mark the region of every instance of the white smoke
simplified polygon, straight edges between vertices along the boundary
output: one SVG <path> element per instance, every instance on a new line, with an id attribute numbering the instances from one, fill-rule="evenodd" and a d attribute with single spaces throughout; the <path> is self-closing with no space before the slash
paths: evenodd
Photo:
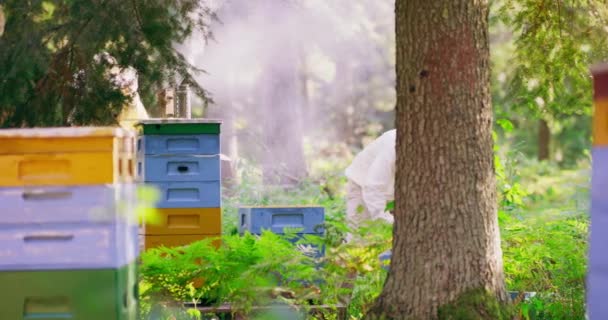
<path id="1" fill-rule="evenodd" d="M 373 135 L 386 128 L 371 127 L 372 123 L 392 123 L 392 114 L 388 112 L 394 109 L 395 98 L 394 83 L 394 1 L 376 0 L 218 0 L 207 3 L 217 11 L 220 21 L 210 27 L 215 38 L 208 43 L 197 33 L 186 42 L 177 46 L 191 63 L 207 72 L 198 76 L 197 80 L 206 90 L 210 91 L 216 104 L 209 107 L 215 117 L 232 117 L 237 129 L 255 127 L 260 117 L 259 93 L 268 81 L 296 67 L 301 77 L 300 90 L 288 90 L 287 95 L 294 95 L 281 100 L 299 104 L 303 109 L 302 116 L 304 134 L 319 137 L 344 134 L 335 124 L 347 117 L 362 123 L 369 122 Z M 366 113 L 370 108 L 377 111 L 371 117 Z"/>

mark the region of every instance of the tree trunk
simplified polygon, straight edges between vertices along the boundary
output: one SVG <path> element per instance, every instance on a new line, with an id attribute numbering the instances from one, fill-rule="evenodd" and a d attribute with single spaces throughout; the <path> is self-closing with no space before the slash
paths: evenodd
<path id="1" fill-rule="evenodd" d="M 218 119 L 222 120 L 220 140 L 220 149 L 222 154 L 230 158 L 230 161 L 222 159 L 221 162 L 221 179 L 223 187 L 227 188 L 229 192 L 238 184 L 238 178 L 236 175 L 234 164 L 238 157 L 236 133 L 234 126 L 234 116 L 235 112 L 232 104 L 232 100 L 230 96 L 226 96 L 220 103 L 219 106 L 213 106 L 207 109 L 207 117 L 211 119 Z"/>
<path id="2" fill-rule="evenodd" d="M 287 41 L 283 45 L 283 50 L 275 54 L 267 61 L 260 84 L 262 119 L 259 119 L 262 125 L 263 145 L 262 163 L 264 179 L 266 184 L 290 186 L 297 184 L 307 173 L 303 149 L 302 124 L 302 102 L 296 45 Z"/>
<path id="3" fill-rule="evenodd" d="M 545 160 L 549 160 L 550 152 L 550 130 L 547 121 L 543 119 L 539 119 L 538 142 L 538 160 L 541 161 Z"/>
<path id="4" fill-rule="evenodd" d="M 392 319 L 437 319 L 439 310 L 476 291 L 489 293 L 494 303 L 506 300 L 498 223 L 491 134 L 492 114 L 489 81 L 488 0 L 396 0 L 397 90 L 396 126 L 397 130 L 397 153 L 395 194 L 396 204 L 391 267 L 383 291 L 368 315 L 368 319 L 376 319 L 382 316 Z M 482 310 L 473 310 L 483 319 L 496 319 Z M 484 309 L 476 304 L 472 309 Z"/>
<path id="5" fill-rule="evenodd" d="M 4 32 L 5 22 L 5 20 L 3 8 L 0 4 L 0 35 L 1 37 Z"/>

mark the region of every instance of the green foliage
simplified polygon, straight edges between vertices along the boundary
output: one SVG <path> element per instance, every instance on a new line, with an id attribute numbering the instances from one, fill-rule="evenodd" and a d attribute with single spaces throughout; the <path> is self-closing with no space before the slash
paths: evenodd
<path id="1" fill-rule="evenodd" d="M 575 167 L 578 160 L 590 149 L 592 97 L 592 80 L 589 73 L 589 65 L 608 59 L 608 41 L 604 30 L 608 16 L 605 3 L 599 0 L 552 1 L 536 0 L 493 0 L 491 13 L 492 65 L 492 92 L 495 117 L 499 119 L 506 118 L 511 120 L 515 129 L 500 136 L 502 143 L 516 144 L 517 149 L 528 157 L 536 157 L 539 149 L 539 118 L 547 122 L 551 133 L 550 150 L 550 160 L 555 161 L 566 167 Z"/>
<path id="2" fill-rule="evenodd" d="M 148 315 L 156 305 L 162 309 L 161 314 L 178 314 L 186 311 L 177 307 L 179 301 L 190 301 L 196 304 L 213 304 L 230 303 L 236 313 L 247 314 L 254 305 L 268 305 L 278 302 L 306 310 L 309 303 L 333 305 L 350 300 L 349 310 L 352 314 L 362 316 L 380 292 L 386 273 L 382 268 L 377 256 L 390 246 L 390 226 L 386 224 L 371 224 L 364 227 L 361 233 L 353 243 L 336 247 L 327 247 L 325 258 L 315 260 L 313 250 L 301 243 L 327 245 L 327 240 L 307 235 L 294 246 L 288 239 L 290 235 L 283 237 L 267 232 L 258 237 L 247 234 L 243 236 L 227 235 L 222 237 L 222 246 L 216 250 L 211 244 L 211 240 L 200 241 L 183 248 L 175 249 L 162 248 L 149 250 L 143 254 L 141 267 L 143 315 Z M 329 320 L 333 310 L 319 314 Z"/>
<path id="3" fill-rule="evenodd" d="M 395 203 L 394 200 L 392 201 L 390 201 L 386 204 L 385 211 L 393 211 L 395 207 Z"/>
<path id="4" fill-rule="evenodd" d="M 344 244 L 345 234 L 350 231 L 345 222 L 343 197 L 331 198 L 322 188 L 312 183 L 305 183 L 296 190 L 261 187 L 261 176 L 255 174 L 250 180 L 244 179 L 241 184 L 224 203 L 224 220 L 231 221 L 230 230 L 222 236 L 222 244 L 217 250 L 211 245 L 212 240 L 200 241 L 183 248 L 176 249 L 160 248 L 143 253 L 141 269 L 143 314 L 149 314 L 155 306 L 162 309 L 161 314 L 179 314 L 178 301 L 188 301 L 207 304 L 231 303 L 239 313 L 247 313 L 253 305 L 267 305 L 279 302 L 305 310 L 310 303 L 333 305 L 350 301 L 348 307 L 350 314 L 362 316 L 371 305 L 381 290 L 386 276 L 378 256 L 390 248 L 392 239 L 392 226 L 384 222 L 364 224 L 360 230 L 353 231 L 353 241 Z M 236 210 L 239 205 L 280 204 L 322 204 L 326 209 L 325 237 L 306 235 L 297 241 L 293 239 L 296 230 L 287 230 L 286 235 L 281 236 L 266 232 L 260 236 L 236 234 Z M 314 258 L 315 250 L 310 246 L 325 247 L 325 257 Z M 327 312 L 321 312 L 318 316 L 330 319 L 334 316 Z"/>
<path id="5" fill-rule="evenodd" d="M 514 291 L 531 291 L 539 293 L 529 302 L 521 304 L 521 311 L 535 319 L 584 319 L 586 259 L 589 221 L 588 210 L 589 163 L 582 163 L 579 170 L 560 170 L 554 165 L 543 163 L 529 163 L 521 169 L 522 181 L 527 187 L 529 194 L 524 205 L 501 215 L 504 261 L 507 284 Z"/>
<path id="6" fill-rule="evenodd" d="M 220 247 L 216 250 L 211 239 L 199 241 L 182 248 L 161 248 L 149 250 L 142 255 L 142 266 L 141 270 L 142 280 L 149 285 L 147 294 L 158 294 L 184 301 L 198 302 L 203 298 L 205 302 L 220 303 L 230 302 L 237 311 L 248 311 L 253 304 L 265 304 L 278 294 L 287 293 L 304 300 L 315 293 L 313 281 L 319 280 L 316 276 L 314 260 L 294 248 L 290 242 L 280 236 L 265 231 L 259 238 L 249 234 L 242 236 L 224 236 Z"/>
<path id="7" fill-rule="evenodd" d="M 208 239 L 180 249 L 158 249 L 144 253 L 142 261 L 142 303 L 148 311 L 155 305 L 171 316 L 186 314 L 187 309 L 179 306 L 179 300 L 211 305 L 229 301 L 241 313 L 245 313 L 254 305 L 286 304 L 303 313 L 310 304 L 327 304 L 346 303 L 350 319 L 360 319 L 371 307 L 382 289 L 387 274 L 378 256 L 392 246 L 392 226 L 383 222 L 371 222 L 354 231 L 346 225 L 344 196 L 331 196 L 318 181 L 303 182 L 297 189 L 285 189 L 263 186 L 260 172 L 253 167 L 244 164 L 239 167 L 245 174 L 238 188 L 229 190 L 230 197 L 223 200 L 225 227 L 231 230 L 223 235 L 223 245 L 216 251 Z M 575 169 L 566 170 L 550 163 L 527 160 L 515 148 L 496 147 L 500 218 L 504 265 L 508 290 L 538 293 L 528 301 L 513 301 L 521 319 L 584 319 L 584 278 L 586 267 L 585 253 L 587 249 L 589 161 L 581 161 Z M 271 205 L 275 204 L 306 204 L 323 205 L 326 209 L 325 237 L 307 236 L 302 239 L 289 241 L 297 230 L 287 230 L 285 237 L 267 233 L 259 237 L 251 235 L 236 236 L 236 210 L 239 205 Z M 470 315 L 464 311 L 510 312 L 509 308 L 493 303 L 482 295 L 467 299 L 463 298 L 455 305 L 445 307 L 442 312 L 446 319 L 488 319 L 476 313 Z M 312 257 L 311 244 L 325 247 L 325 257 L 319 260 Z M 256 315 L 261 319 L 282 319 L 274 313 Z M 329 312 L 323 312 L 311 318 L 333 319 Z M 353 240 L 347 244 L 343 241 L 347 232 L 353 232 Z M 502 130 L 510 130 L 508 121 L 500 121 Z"/>
<path id="8" fill-rule="evenodd" d="M 520 157 L 518 155 L 514 150 L 505 148 L 499 148 L 497 141 L 497 135 L 494 131 L 493 135 L 495 143 L 494 148 L 494 164 L 496 175 L 498 194 L 498 199 L 500 207 L 504 210 L 509 210 L 522 204 L 523 198 L 527 195 L 518 180 L 517 165 Z M 497 122 L 506 134 L 513 130 L 513 125 L 508 119 L 499 119 Z"/>
<path id="9" fill-rule="evenodd" d="M 588 70 L 590 64 L 608 57 L 608 40 L 605 35 L 605 27 L 608 15 L 604 2 L 599 0 L 549 1 L 505 0 L 500 7 L 497 14 L 514 32 L 515 56 L 510 62 L 515 66 L 511 75 L 510 94 L 514 106 L 529 107 L 540 115 L 547 113 L 552 115 L 567 114 L 589 114 L 591 109 L 591 81 Z"/>
<path id="10" fill-rule="evenodd" d="M 526 196 L 521 199 L 521 204 L 516 206 L 502 206 L 499 212 L 506 283 L 509 290 L 523 292 L 537 292 L 536 296 L 528 301 L 516 301 L 521 315 L 524 319 L 585 319 L 585 278 L 586 272 L 589 217 L 588 214 L 589 162 L 580 162 L 578 170 L 563 170 L 553 164 L 524 160 L 518 163 L 517 178 L 521 185 L 525 186 Z"/>
<path id="11" fill-rule="evenodd" d="M 587 236 L 589 221 L 588 216 L 576 215 L 553 219 L 548 221 L 546 217 L 521 221 L 507 220 L 503 229 L 503 244 L 505 273 L 508 287 L 515 291 L 527 291 L 538 292 L 531 302 L 523 304 L 522 310 L 529 315 L 535 314 L 535 319 L 584 319 L 585 287 L 587 243 Z"/>
<path id="12" fill-rule="evenodd" d="M 139 74 L 139 92 L 146 106 L 152 106 L 156 96 L 156 89 L 165 82 L 175 82 L 177 77 L 191 82 L 198 94 L 204 96 L 205 92 L 193 79 L 193 74 L 199 71 L 187 62 L 185 58 L 173 48 L 173 44 L 182 41 L 195 30 L 201 30 L 204 35 L 208 34 L 207 23 L 214 17 L 202 1 L 194 0 L 180 0 L 126 1 L 120 0 L 96 1 L 44 0 L 29 1 L 7 0 L 2 2 L 7 21 L 5 31 L 0 40 L 0 126 L 49 126 L 115 123 L 116 118 L 126 98 L 109 79 L 108 74 L 112 66 L 94 59 L 96 55 L 106 52 L 116 59 L 119 67 L 133 66 Z"/>

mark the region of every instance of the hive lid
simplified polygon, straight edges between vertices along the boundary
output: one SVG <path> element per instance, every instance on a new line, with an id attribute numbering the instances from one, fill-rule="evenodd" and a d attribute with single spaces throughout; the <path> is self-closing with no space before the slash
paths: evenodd
<path id="1" fill-rule="evenodd" d="M 68 138 L 91 137 L 121 137 L 126 135 L 129 131 L 115 127 L 55 127 L 51 128 L 24 128 L 2 129 L 0 131 L 0 139 L 25 138 Z"/>
<path id="2" fill-rule="evenodd" d="M 246 209 L 258 209 L 263 208 L 261 209 L 268 208 L 275 209 L 284 208 L 288 209 L 295 208 L 324 208 L 323 206 L 319 205 L 309 205 L 303 204 L 305 205 L 245 205 L 239 206 L 239 208 Z"/>
<path id="3" fill-rule="evenodd" d="M 45 153 L 80 152 L 88 152 L 111 151 L 115 149 L 115 138 L 122 138 L 130 135 L 129 131 L 116 127 L 58 127 L 54 128 L 34 128 L 4 129 L 0 130 L 0 154 L 22 154 Z"/>
<path id="4" fill-rule="evenodd" d="M 135 125 L 139 134 L 148 135 L 179 135 L 202 134 L 219 134 L 220 132 L 221 120 L 207 119 L 176 119 L 170 118 L 168 119 L 154 119 L 142 120 Z"/>

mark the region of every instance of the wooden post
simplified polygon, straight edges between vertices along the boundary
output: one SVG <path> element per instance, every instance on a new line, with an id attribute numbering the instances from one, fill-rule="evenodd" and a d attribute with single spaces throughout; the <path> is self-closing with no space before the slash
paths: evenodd
<path id="1" fill-rule="evenodd" d="M 163 117 L 175 117 L 176 111 L 175 90 L 171 88 L 161 90 L 158 94 L 159 105 L 160 109 L 163 113 Z"/>

